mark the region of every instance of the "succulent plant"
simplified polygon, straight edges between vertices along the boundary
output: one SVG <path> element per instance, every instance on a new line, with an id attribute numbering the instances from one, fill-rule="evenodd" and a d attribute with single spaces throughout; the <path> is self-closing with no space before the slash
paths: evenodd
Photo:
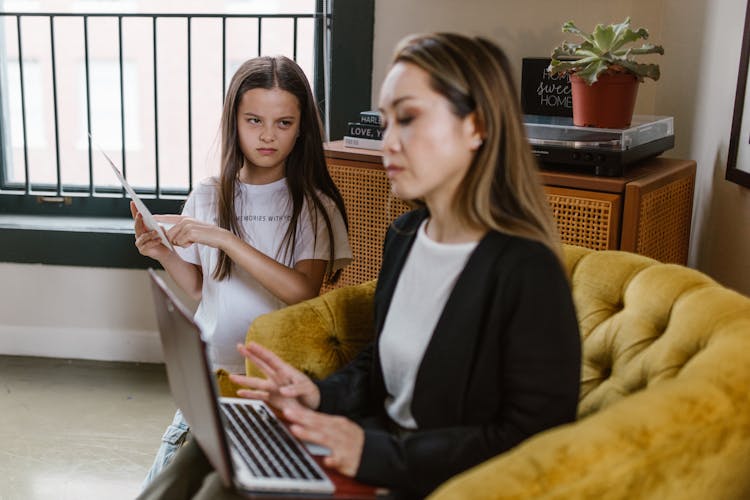
<path id="1" fill-rule="evenodd" d="M 659 65 L 638 63 L 634 61 L 634 56 L 648 54 L 664 54 L 663 46 L 644 43 L 639 47 L 624 48 L 625 45 L 641 39 L 646 40 L 650 34 L 644 27 L 634 31 L 630 28 L 630 18 L 619 24 L 597 25 L 592 33 L 583 32 L 571 21 L 565 22 L 562 27 L 563 33 L 572 33 L 581 37 L 584 41 L 578 44 L 565 41 L 553 50 L 551 63 L 547 70 L 551 74 L 574 74 L 582 78 L 590 85 L 596 82 L 601 74 L 608 70 L 615 72 L 627 72 L 636 75 L 641 81 L 646 77 L 658 81 L 660 74 Z"/>

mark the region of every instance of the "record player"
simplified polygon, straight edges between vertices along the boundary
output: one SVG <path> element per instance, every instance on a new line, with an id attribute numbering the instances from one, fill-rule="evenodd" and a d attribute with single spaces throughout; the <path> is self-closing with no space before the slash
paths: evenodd
<path id="1" fill-rule="evenodd" d="M 560 116 L 527 115 L 524 119 L 528 140 L 542 168 L 549 168 L 582 171 L 599 176 L 622 176 L 627 166 L 639 160 L 658 155 L 674 146 L 674 136 L 673 117 L 644 115 L 634 115 L 630 128 L 624 129 L 611 129 L 573 126 L 572 117 Z"/>

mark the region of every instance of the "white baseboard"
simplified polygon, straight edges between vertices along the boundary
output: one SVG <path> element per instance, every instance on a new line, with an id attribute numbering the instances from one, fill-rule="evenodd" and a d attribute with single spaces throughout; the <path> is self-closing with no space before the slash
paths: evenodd
<path id="1" fill-rule="evenodd" d="M 108 330 L 104 328 L 80 328 L 58 327 L 0 325 L 0 354 L 112 361 L 163 363 L 163 356 L 158 331 L 128 330 Z"/>

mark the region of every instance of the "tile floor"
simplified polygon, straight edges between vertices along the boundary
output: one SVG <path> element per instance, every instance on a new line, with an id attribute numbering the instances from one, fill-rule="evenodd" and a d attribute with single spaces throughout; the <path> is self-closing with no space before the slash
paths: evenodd
<path id="1" fill-rule="evenodd" d="M 8 356 L 0 356 L 0 500 L 34 500 L 38 499 L 77 500 L 96 499 L 117 500 L 134 498 L 157 450 L 162 433 L 171 420 L 175 407 L 170 397 L 164 365 L 119 363 Z"/>

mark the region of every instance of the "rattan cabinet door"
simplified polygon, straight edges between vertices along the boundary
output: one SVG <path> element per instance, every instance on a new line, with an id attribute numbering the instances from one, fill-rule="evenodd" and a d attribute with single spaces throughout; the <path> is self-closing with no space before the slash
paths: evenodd
<path id="1" fill-rule="evenodd" d="M 545 192 L 559 231 L 561 242 L 598 250 L 617 249 L 619 244 L 622 197 L 617 194 L 545 186 Z"/>
<path id="2" fill-rule="evenodd" d="M 639 180 L 629 183 L 626 187 L 621 245 L 621 249 L 645 255 L 667 263 L 687 264 L 692 214 L 692 202 L 694 193 L 695 169 L 688 168 L 653 181 Z"/>
<path id="3" fill-rule="evenodd" d="M 352 263 L 344 269 L 338 282 L 334 286 L 324 285 L 322 292 L 342 286 L 357 284 L 377 278 L 380 267 L 385 234 L 391 222 L 409 209 L 408 205 L 391 194 L 390 185 L 385 170 L 378 164 L 368 164 L 328 158 L 328 169 L 345 202 L 349 224 L 349 235 L 353 258 Z"/>

